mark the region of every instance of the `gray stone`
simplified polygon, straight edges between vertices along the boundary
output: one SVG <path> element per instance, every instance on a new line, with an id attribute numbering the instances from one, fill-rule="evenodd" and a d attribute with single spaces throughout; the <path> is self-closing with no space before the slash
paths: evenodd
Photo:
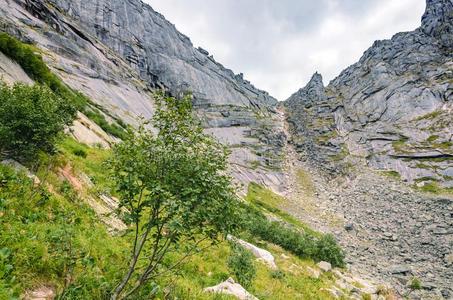
<path id="1" fill-rule="evenodd" d="M 409 266 L 405 265 L 395 265 L 390 267 L 389 272 L 392 274 L 407 274 L 411 272 L 411 268 Z"/>
<path id="2" fill-rule="evenodd" d="M 330 271 L 331 269 L 332 271 L 332 267 L 330 263 L 323 261 L 322 261 L 317 264 L 317 265 L 321 271 L 326 272 Z"/>

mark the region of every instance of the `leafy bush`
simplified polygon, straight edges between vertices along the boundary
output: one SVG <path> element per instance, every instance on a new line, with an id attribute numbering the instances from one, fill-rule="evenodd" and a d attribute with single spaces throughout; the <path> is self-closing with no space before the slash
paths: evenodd
<path id="1" fill-rule="evenodd" d="M 234 242 L 231 242 L 230 245 L 232 251 L 228 259 L 228 266 L 230 270 L 234 275 L 237 281 L 245 288 L 249 288 L 252 284 L 253 281 L 256 276 L 256 268 L 254 264 L 254 257 L 252 253 L 240 245 Z"/>
<path id="2" fill-rule="evenodd" d="M 285 278 L 285 273 L 283 271 L 279 270 L 272 270 L 270 274 L 271 278 L 277 279 L 281 280 L 281 279 Z"/>
<path id="3" fill-rule="evenodd" d="M 342 250 L 337 244 L 334 238 L 329 235 L 316 235 L 308 231 L 300 231 L 294 228 L 289 227 L 279 222 L 269 221 L 263 213 L 256 209 L 247 205 L 243 205 L 243 224 L 244 228 L 252 236 L 257 237 L 280 246 L 285 249 L 302 258 L 309 258 L 318 261 L 324 260 L 329 262 L 335 267 L 340 267 L 344 266 L 344 254 Z"/>
<path id="4" fill-rule="evenodd" d="M 75 108 L 63 99 L 57 96 L 46 86 L 37 84 L 33 86 L 29 86 L 22 84 L 15 84 L 12 88 L 0 83 L 0 152 L 9 157 L 24 161 L 30 161 L 36 158 L 37 154 L 41 151 L 51 153 L 55 150 L 55 144 L 59 133 L 62 132 L 65 126 L 71 124 L 76 112 Z"/>
<path id="5" fill-rule="evenodd" d="M 34 46 L 23 43 L 15 38 L 5 33 L 0 33 L 0 51 L 18 63 L 31 78 L 37 82 L 46 85 L 57 95 L 67 100 L 81 110 L 87 105 L 87 99 L 82 94 L 74 92 L 63 83 L 56 75 L 52 73 L 43 60 L 41 55 L 38 54 Z"/>
<path id="6" fill-rule="evenodd" d="M 73 149 L 73 154 L 80 157 L 85 158 L 87 157 L 87 152 L 83 149 L 75 149 L 74 151 Z"/>
<path id="7" fill-rule="evenodd" d="M 59 77 L 52 73 L 42 58 L 42 56 L 37 53 L 38 51 L 34 46 L 23 43 L 15 38 L 5 33 L 0 33 L 0 51 L 13 60 L 17 62 L 32 79 L 39 83 L 47 85 L 54 93 L 73 105 L 79 110 L 87 114 L 89 118 L 93 120 L 97 124 L 105 131 L 110 134 L 121 139 L 125 137 L 125 131 L 126 125 L 122 122 L 118 122 L 119 126 L 107 122 L 102 114 L 94 110 L 87 110 L 87 106 L 91 102 L 89 98 L 79 92 L 74 91 L 64 84 Z"/>

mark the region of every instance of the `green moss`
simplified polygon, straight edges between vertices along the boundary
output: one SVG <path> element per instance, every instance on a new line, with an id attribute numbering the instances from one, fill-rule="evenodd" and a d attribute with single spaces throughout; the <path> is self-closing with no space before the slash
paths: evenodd
<path id="1" fill-rule="evenodd" d="M 420 280 L 418 278 L 414 277 L 411 281 L 409 285 L 409 288 L 413 290 L 418 290 L 422 289 L 422 285 Z"/>
<path id="2" fill-rule="evenodd" d="M 383 174 L 389 177 L 400 180 L 401 178 L 401 176 L 399 172 L 392 170 L 390 171 L 382 171 L 382 175 Z"/>
<path id="3" fill-rule="evenodd" d="M 442 112 L 439 110 L 435 110 L 437 111 L 434 111 L 425 115 L 419 117 L 415 119 L 416 121 L 423 120 L 430 120 L 435 118 L 441 115 Z"/>
<path id="4" fill-rule="evenodd" d="M 430 165 L 423 163 L 417 163 L 416 166 L 416 168 L 423 169 L 433 169 L 434 167 Z"/>
<path id="5" fill-rule="evenodd" d="M 337 155 L 332 156 L 332 160 L 335 162 L 343 161 L 344 159 L 350 155 L 350 153 L 346 145 L 342 145 L 341 150 Z"/>
<path id="6" fill-rule="evenodd" d="M 407 152 L 407 144 L 408 138 L 404 137 L 403 136 L 400 140 L 394 141 L 392 143 L 393 149 L 397 152 L 403 153 Z"/>
<path id="7" fill-rule="evenodd" d="M 431 142 L 430 143 L 435 141 L 440 137 L 437 135 L 431 135 L 427 140 L 427 142 Z"/>
<path id="8" fill-rule="evenodd" d="M 439 194 L 441 190 L 439 186 L 436 182 L 429 182 L 431 183 L 426 183 L 419 189 L 424 192 L 436 194 Z"/>

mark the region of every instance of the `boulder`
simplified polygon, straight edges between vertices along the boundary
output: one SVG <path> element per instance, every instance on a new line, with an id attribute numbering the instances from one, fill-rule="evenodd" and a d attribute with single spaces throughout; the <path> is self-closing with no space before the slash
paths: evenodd
<path id="1" fill-rule="evenodd" d="M 240 239 L 234 237 L 230 235 L 228 239 L 237 243 L 246 249 L 252 252 L 253 255 L 260 261 L 261 261 L 266 264 L 269 268 L 274 270 L 278 269 L 277 265 L 275 264 L 275 260 L 272 254 L 268 251 L 260 248 L 254 245 Z"/>
<path id="2" fill-rule="evenodd" d="M 230 277 L 225 281 L 215 286 L 206 288 L 204 290 L 205 292 L 216 293 L 231 295 L 241 300 L 259 300 L 251 294 L 239 284 L 235 282 L 233 278 Z"/>
<path id="3" fill-rule="evenodd" d="M 317 264 L 317 265 L 321 271 L 322 270 L 323 272 L 327 272 L 332 270 L 332 267 L 330 263 L 323 261 L 322 261 Z"/>

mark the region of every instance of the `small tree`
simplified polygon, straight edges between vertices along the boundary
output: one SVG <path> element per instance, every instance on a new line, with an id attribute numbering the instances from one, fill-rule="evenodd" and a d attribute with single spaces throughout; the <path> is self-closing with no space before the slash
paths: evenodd
<path id="1" fill-rule="evenodd" d="M 189 97 L 179 100 L 158 94 L 155 97 L 157 109 L 151 124 L 159 133 L 154 134 L 143 126 L 135 134 L 130 133 L 123 143 L 117 145 L 113 150 L 114 154 L 108 164 L 120 198 L 120 208 L 127 212 L 125 219 L 133 226 L 133 242 L 128 270 L 111 295 L 111 299 L 122 299 L 128 297 L 138 290 L 145 283 L 171 271 L 175 271 L 182 262 L 207 244 L 210 245 L 224 235 L 232 231 L 236 225 L 236 208 L 237 199 L 229 177 L 226 175 L 228 151 L 225 147 L 203 132 L 202 126 L 192 117 L 191 104 Z M 169 263 L 163 263 L 171 252 L 179 252 L 179 258 Z"/>
<path id="2" fill-rule="evenodd" d="M 58 97 L 46 86 L 37 84 L 32 86 L 28 86 L 23 84 L 15 84 L 12 88 L 0 82 L 0 158 L 4 156 L 24 161 L 31 161 L 36 158 L 37 154 L 41 151 L 49 153 L 53 152 L 56 140 L 59 133 L 63 131 L 64 127 L 72 122 L 76 112 L 75 108 L 64 100 Z"/>

